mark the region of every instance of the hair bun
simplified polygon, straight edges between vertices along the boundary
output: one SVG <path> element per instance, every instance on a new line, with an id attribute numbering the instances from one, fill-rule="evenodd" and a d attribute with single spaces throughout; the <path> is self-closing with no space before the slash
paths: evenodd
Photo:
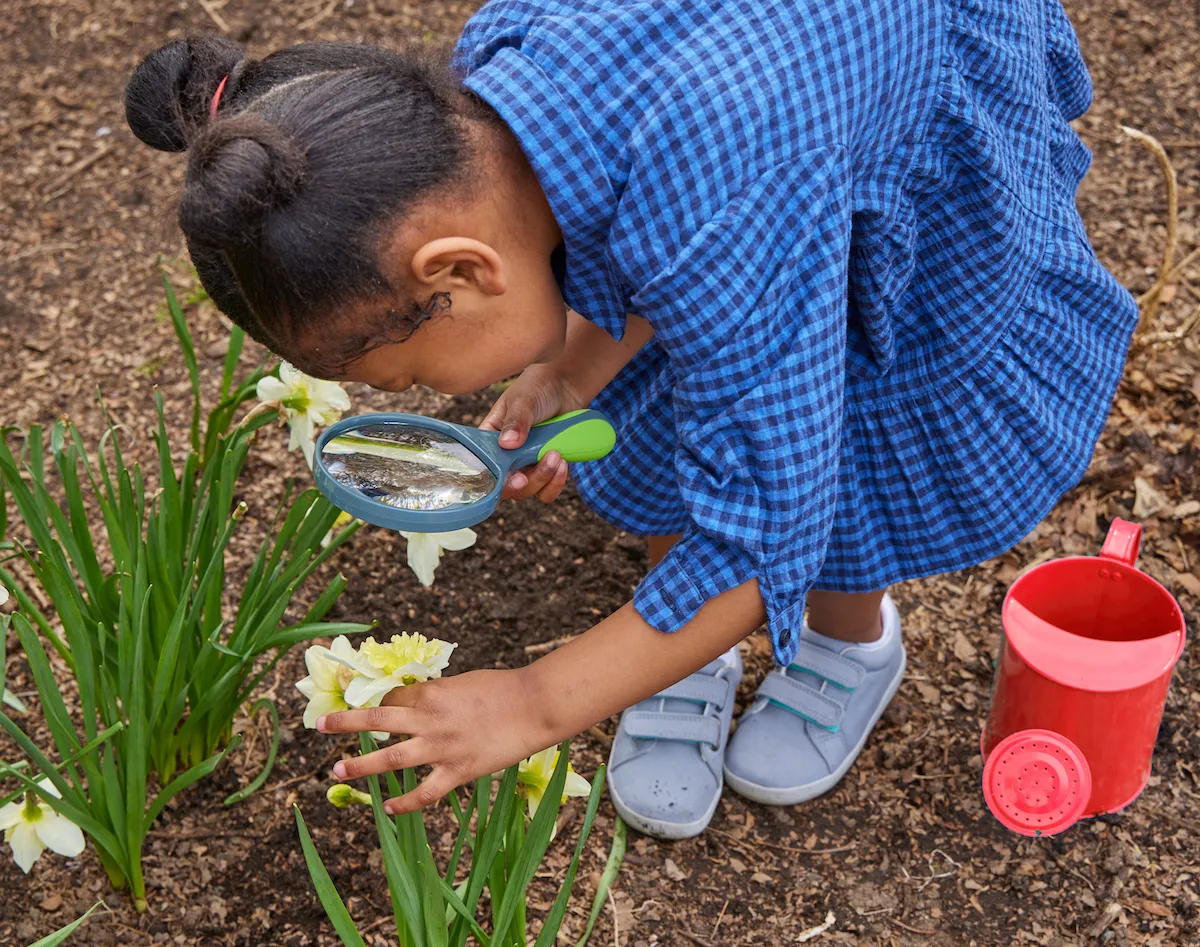
<path id="1" fill-rule="evenodd" d="M 133 72 L 125 90 L 125 109 L 128 126 L 141 141 L 159 150 L 177 152 L 186 150 L 190 141 L 207 125 L 212 97 L 222 77 L 229 74 L 245 57 L 240 45 L 225 37 L 216 34 L 191 36 L 169 43 L 146 56 Z"/>
<path id="2" fill-rule="evenodd" d="M 284 206 L 296 196 L 306 176 L 307 164 L 304 152 L 285 132 L 252 113 L 240 113 L 232 118 L 213 125 L 193 144 L 189 157 L 186 186 L 179 207 L 179 223 L 189 240 L 201 246 L 220 248 L 253 243 L 267 214 Z"/>

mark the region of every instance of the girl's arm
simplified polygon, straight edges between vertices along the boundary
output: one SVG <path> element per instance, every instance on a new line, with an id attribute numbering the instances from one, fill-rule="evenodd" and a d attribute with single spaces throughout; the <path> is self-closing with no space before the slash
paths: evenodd
<path id="1" fill-rule="evenodd" d="M 635 315 L 627 316 L 625 336 L 619 341 L 569 309 L 564 351 L 551 363 L 533 365 L 526 369 L 499 398 L 481 425 L 483 429 L 501 431 L 500 444 L 507 449 L 519 447 L 525 440 L 531 427 L 540 421 L 587 406 L 653 336 L 649 323 Z M 536 495 L 546 503 L 557 498 L 567 481 L 568 466 L 554 454 L 546 457 L 534 467 L 510 474 L 503 493 L 505 499 L 523 499 Z"/>
<path id="2" fill-rule="evenodd" d="M 341 760 L 333 770 L 338 779 L 351 779 L 395 769 L 429 765 L 434 769 L 415 790 L 388 802 L 389 812 L 404 813 L 432 804 L 458 786 L 480 776 L 500 770 L 646 698 L 698 670 L 762 624 L 766 614 L 755 579 L 709 600 L 685 627 L 669 635 L 652 629 L 629 603 L 579 637 L 527 667 L 516 670 L 476 671 L 398 689 L 386 697 L 386 706 L 327 715 L 316 723 L 319 730 L 329 733 L 376 730 L 408 735 L 408 739 L 361 757 Z"/>

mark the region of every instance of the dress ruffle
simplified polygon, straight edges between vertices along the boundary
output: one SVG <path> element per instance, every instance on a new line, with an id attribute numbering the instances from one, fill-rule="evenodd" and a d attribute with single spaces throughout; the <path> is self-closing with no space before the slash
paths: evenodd
<path id="1" fill-rule="evenodd" d="M 1091 86 L 1073 31 L 1058 0 L 944 0 L 942 67 L 922 135 L 897 149 L 894 159 L 857 183 L 849 275 L 846 401 L 834 525 L 816 588 L 840 591 L 872 591 L 897 581 L 962 568 L 1001 553 L 1027 534 L 1085 471 L 1110 406 L 1136 320 L 1134 300 L 1096 261 L 1073 202 L 1091 155 L 1068 124 L 1091 104 Z M 576 468 L 580 489 L 589 505 L 622 528 L 642 535 L 682 531 L 689 523 L 674 480 L 671 444 L 655 445 L 633 432 L 671 430 L 672 366 L 652 342 L 596 401 L 631 432 L 608 459 Z"/>

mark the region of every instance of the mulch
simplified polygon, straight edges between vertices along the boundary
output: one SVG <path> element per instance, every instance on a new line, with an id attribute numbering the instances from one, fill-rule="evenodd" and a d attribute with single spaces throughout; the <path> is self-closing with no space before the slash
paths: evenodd
<path id="1" fill-rule="evenodd" d="M 1097 552 L 1112 517 L 1138 518 L 1147 525 L 1141 565 L 1177 595 L 1195 631 L 1200 596 L 1200 332 L 1182 343 L 1135 349 L 1089 472 L 1039 527 L 1006 555 L 966 571 L 897 587 L 910 657 L 910 674 L 856 766 L 833 792 L 804 806 L 766 809 L 727 793 L 710 830 L 698 839 L 669 844 L 631 835 L 628 857 L 592 943 L 635 946 L 792 944 L 834 916 L 810 943 L 954 947 L 1020 944 L 1200 944 L 1200 671 L 1193 641 L 1175 671 L 1149 787 L 1131 808 L 1042 841 L 1015 837 L 989 817 L 980 794 L 979 728 L 986 710 L 1004 590 L 1025 565 L 1051 556 Z M 160 254 L 184 296 L 191 280 L 172 212 L 183 161 L 142 147 L 124 127 L 118 98 L 131 68 L 146 50 L 189 29 L 223 28 L 258 52 L 303 39 L 442 41 L 454 37 L 475 3 L 346 0 L 269 3 L 264 0 L 13 0 L 0 23 L 0 309 L 0 422 L 25 426 L 69 415 L 93 442 L 103 428 L 94 393 L 101 389 L 135 456 L 148 457 L 153 390 L 162 389 L 178 431 L 187 406 L 185 377 L 161 303 Z M 229 809 L 220 800 L 256 773 L 266 744 L 262 720 L 237 722 L 249 739 L 232 763 L 167 809 L 147 846 L 150 911 L 140 916 L 108 884 L 92 850 L 72 861 L 47 855 L 28 876 L 0 857 L 0 945 L 27 945 L 103 897 L 109 904 L 70 943 L 82 945 L 334 945 L 338 942 L 314 897 L 296 838 L 290 807 L 299 804 L 351 911 L 373 945 L 395 944 L 374 829 L 366 812 L 334 810 L 323 801 L 331 764 L 350 744 L 300 728 L 302 656 L 296 649 L 266 684 L 286 723 L 280 760 L 263 791 Z M 644 545 L 597 520 L 572 493 L 555 505 L 514 504 L 482 528 L 474 550 L 446 556 L 433 589 L 421 589 L 404 564 L 403 544 L 380 530 L 364 529 L 337 564 L 350 581 L 334 618 L 380 622 L 380 633 L 416 628 L 461 642 L 453 667 L 519 666 L 556 638 L 582 631 L 625 602 L 647 566 Z M 1161 270 L 1167 220 L 1162 175 L 1150 154 L 1119 131 L 1128 124 L 1162 140 L 1179 177 L 1178 259 L 1200 244 L 1200 8 L 1174 0 L 1069 0 L 1096 86 L 1096 106 L 1077 125 L 1096 157 L 1078 200 L 1098 255 L 1136 295 L 1147 291 Z M 306 477 L 281 430 L 265 431 L 245 479 L 250 514 L 231 561 L 240 563 L 290 478 Z M 481 417 L 493 395 L 446 398 L 424 390 L 397 396 L 352 390 L 357 409 L 421 410 L 464 422 Z M 578 937 L 611 840 L 614 814 L 603 806 L 565 928 Z M 1167 287 L 1155 328 L 1180 327 L 1200 306 L 1200 265 Z M 226 328 L 210 305 L 188 307 L 211 395 Z M 564 828 L 533 888 L 535 913 L 552 899 L 575 834 Z M 759 634 L 743 645 L 749 671 L 739 696 L 743 707 L 770 666 L 769 643 Z M 613 720 L 576 740 L 577 768 L 588 774 L 605 758 Z M 29 670 L 10 641 L 9 686 L 29 700 Z M 444 858 L 450 816 L 435 809 L 430 834 Z M 36 710 L 22 720 L 40 740 Z"/>

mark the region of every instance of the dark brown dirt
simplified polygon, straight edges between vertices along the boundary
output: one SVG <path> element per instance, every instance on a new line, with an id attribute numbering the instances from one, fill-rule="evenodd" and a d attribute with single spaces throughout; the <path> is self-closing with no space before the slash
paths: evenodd
<path id="1" fill-rule="evenodd" d="M 1194 642 L 1177 669 L 1149 788 L 1128 811 L 1039 842 L 1011 836 L 987 814 L 979 790 L 978 733 L 986 705 L 1002 595 L 1019 568 L 1042 556 L 1097 551 L 1111 517 L 1133 515 L 1136 478 L 1161 494 L 1160 509 L 1147 514 L 1142 565 L 1180 597 L 1194 632 L 1200 612 L 1200 515 L 1185 504 L 1200 498 L 1200 340 L 1134 354 L 1090 473 L 1037 530 L 1007 555 L 962 573 L 897 588 L 911 661 L 909 679 L 855 768 L 837 790 L 807 806 L 769 810 L 727 795 L 709 833 L 676 845 L 635 837 L 595 944 L 790 944 L 832 912 L 836 921 L 810 942 L 880 945 L 1200 944 L 1200 734 L 1200 674 Z M 142 147 L 123 127 L 118 96 L 139 55 L 183 31 L 214 26 L 203 6 L 192 0 L 12 0 L 0 26 L 0 357 L 1 423 L 23 425 L 69 414 L 93 439 L 101 430 L 93 393 L 99 388 L 139 454 L 155 385 L 163 389 L 179 421 L 184 405 L 184 372 L 162 312 L 156 257 L 182 253 L 170 221 L 183 161 Z M 289 727 L 279 763 L 264 791 L 230 810 L 220 800 L 256 771 L 264 735 L 248 720 L 249 751 L 166 812 L 149 846 L 150 912 L 140 917 L 108 885 L 92 851 L 73 861 L 46 856 L 27 877 L 0 856 L 0 946 L 28 944 L 103 896 L 111 904 L 73 939 L 73 944 L 334 945 L 336 938 L 316 902 L 296 842 L 289 807 L 301 805 L 339 886 L 372 944 L 395 944 L 373 828 L 365 814 L 334 811 L 323 800 L 329 768 L 345 746 L 299 728 L 301 660 L 297 650 L 269 684 Z M 433 590 L 420 589 L 404 565 L 403 545 L 378 529 L 361 531 L 338 565 L 351 581 L 335 617 L 379 621 L 383 633 L 411 627 L 460 641 L 455 669 L 529 661 L 527 647 L 583 630 L 626 601 L 647 564 L 641 542 L 608 528 L 571 497 L 552 506 L 516 505 L 482 528 L 475 549 L 446 557 Z M 1180 175 L 1179 257 L 1200 243 L 1200 8 L 1182 0 L 1070 0 L 1095 82 L 1096 106 L 1078 126 L 1097 156 L 1079 201 L 1099 255 L 1136 294 L 1150 287 L 1161 265 L 1166 217 L 1161 179 L 1153 160 L 1118 131 L 1126 123 L 1162 138 Z M 256 54 L 304 38 L 450 40 L 476 4 L 438 2 L 217 0 L 209 5 Z M 268 432 L 246 480 L 253 518 L 268 515 L 287 477 L 305 474 L 279 432 Z M 481 416 L 492 396 L 449 399 L 424 391 L 397 397 L 355 390 L 355 406 L 425 410 L 463 421 Z M 567 925 L 577 937 L 611 836 L 612 812 L 603 809 Z M 1186 274 L 1169 292 L 1158 327 L 1172 329 L 1196 310 L 1200 295 Z M 201 352 L 220 341 L 226 330 L 210 306 L 190 311 Z M 547 902 L 565 861 L 570 829 L 556 845 L 533 900 Z M 766 641 L 747 642 L 746 700 L 770 663 Z M 578 741 L 578 767 L 590 773 L 607 750 L 591 733 Z M 31 686 L 24 661 L 14 655 L 8 673 L 13 690 L 27 696 Z M 435 840 L 450 824 L 441 812 L 432 816 Z M 179 285 L 188 283 L 186 266 L 168 261 Z M 210 358 L 204 369 L 210 387 L 220 363 Z"/>

